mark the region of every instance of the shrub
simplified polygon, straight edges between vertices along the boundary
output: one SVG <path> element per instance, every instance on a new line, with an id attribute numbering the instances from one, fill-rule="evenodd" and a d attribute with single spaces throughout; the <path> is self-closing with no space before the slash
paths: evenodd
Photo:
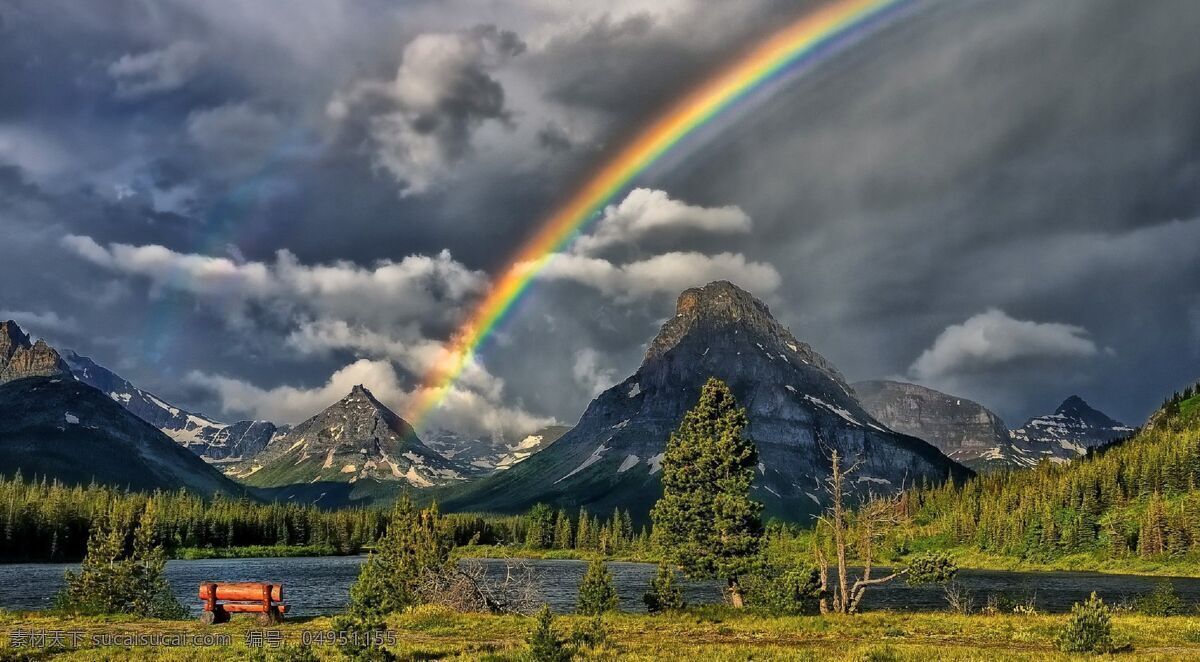
<path id="1" fill-rule="evenodd" d="M 1186 606 L 1169 580 L 1163 580 L 1157 584 L 1151 592 L 1138 598 L 1134 603 L 1134 610 L 1142 614 L 1150 616 L 1168 616 L 1181 615 L 1187 612 Z"/>
<path id="2" fill-rule="evenodd" d="M 940 552 L 930 552 L 915 556 L 907 563 L 907 581 L 909 585 L 914 586 L 928 584 L 944 584 L 955 579 L 959 568 L 948 554 Z"/>
<path id="3" fill-rule="evenodd" d="M 580 586 L 576 613 L 588 615 L 594 615 L 617 609 L 618 598 L 613 582 L 612 576 L 604 562 L 599 559 L 594 559 L 589 564 Z"/>
<path id="4" fill-rule="evenodd" d="M 544 605 L 536 617 L 536 625 L 527 640 L 529 647 L 529 658 L 534 662 L 569 662 L 573 656 L 572 652 L 566 641 L 558 635 L 553 626 L 553 617 L 548 605 Z"/>
<path id="5" fill-rule="evenodd" d="M 1067 622 L 1056 638 L 1057 645 L 1063 652 L 1092 653 L 1103 654 L 1117 651 L 1123 648 L 1114 641 L 1112 630 L 1110 609 L 1094 591 L 1084 604 L 1075 603 L 1072 608 L 1071 615 Z"/>
<path id="6" fill-rule="evenodd" d="M 67 570 L 65 577 L 65 586 L 56 598 L 56 607 L 65 612 L 88 615 L 127 614 L 150 618 L 179 619 L 187 617 L 187 610 L 176 600 L 164 575 L 166 557 L 162 546 L 156 543 L 156 519 L 154 502 L 150 501 L 139 517 L 136 530 L 114 513 L 109 513 L 92 532 L 87 543 L 87 552 L 78 574 Z"/>
<path id="7" fill-rule="evenodd" d="M 656 576 L 651 582 L 649 591 L 645 594 L 643 599 L 650 613 L 659 613 L 669 611 L 678 611 L 684 609 L 686 605 L 683 598 L 681 589 L 675 583 L 675 570 L 666 564 L 660 564 Z"/>
<path id="8" fill-rule="evenodd" d="M 800 568 L 782 569 L 776 566 L 769 566 L 761 573 L 744 578 L 747 604 L 778 615 L 793 615 L 814 612 L 819 591 L 820 571 L 816 568 Z"/>

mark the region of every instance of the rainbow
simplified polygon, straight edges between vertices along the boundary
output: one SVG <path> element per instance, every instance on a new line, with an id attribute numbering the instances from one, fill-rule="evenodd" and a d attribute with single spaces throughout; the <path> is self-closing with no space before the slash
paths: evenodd
<path id="1" fill-rule="evenodd" d="M 760 87 L 803 64 L 818 62 L 822 54 L 896 12 L 908 0 L 834 0 L 812 11 L 767 38 L 668 109 L 602 165 L 562 206 L 552 213 L 516 255 L 512 263 L 460 327 L 426 377 L 408 409 L 407 419 L 416 427 L 436 407 L 473 358 L 476 349 L 513 307 L 533 279 L 568 242 L 636 177 L 688 136 Z"/>

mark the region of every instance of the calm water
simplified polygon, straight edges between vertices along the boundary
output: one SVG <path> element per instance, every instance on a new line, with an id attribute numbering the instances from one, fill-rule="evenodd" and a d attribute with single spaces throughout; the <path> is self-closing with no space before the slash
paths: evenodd
<path id="1" fill-rule="evenodd" d="M 331 614 L 340 610 L 346 602 L 350 586 L 364 557 L 322 557 L 314 558 L 196 560 L 167 562 L 167 576 L 181 602 L 198 612 L 197 585 L 202 581 L 269 581 L 285 585 L 285 599 L 296 616 Z M 1004 594 L 1014 598 L 1032 597 L 1041 611 L 1068 611 L 1072 603 L 1084 600 L 1094 590 L 1111 603 L 1126 600 L 1151 590 L 1160 578 L 1075 572 L 1034 573 L 962 570 L 957 582 L 973 594 L 976 606 L 981 606 L 989 594 Z M 47 608 L 61 586 L 64 571 L 78 566 L 67 564 L 0 564 L 0 608 L 15 610 Z M 532 569 L 534 581 L 545 600 L 557 611 L 566 612 L 574 607 L 577 588 L 586 568 L 586 562 L 565 560 L 534 560 L 524 562 Z M 941 610 L 947 607 L 941 587 L 911 588 L 899 581 L 869 589 L 863 605 L 869 609 Z M 641 597 L 657 569 L 651 564 L 615 562 L 610 564 L 623 611 L 644 611 Z M 721 585 L 716 582 L 684 582 L 685 598 L 692 604 L 721 602 Z M 1200 578 L 1171 578 L 1176 590 L 1188 603 L 1200 603 Z M 495 576 L 503 576 L 505 561 L 487 561 Z"/>

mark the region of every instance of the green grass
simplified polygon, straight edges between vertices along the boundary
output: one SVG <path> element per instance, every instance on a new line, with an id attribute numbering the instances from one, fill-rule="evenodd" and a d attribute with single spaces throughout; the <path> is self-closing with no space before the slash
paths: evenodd
<path id="1" fill-rule="evenodd" d="M 1180 418 L 1187 420 L 1196 417 L 1200 417 L 1200 395 L 1197 395 L 1181 402 L 1179 405 Z"/>
<path id="2" fill-rule="evenodd" d="M 1068 617 L 1061 615 L 964 616 L 942 613 L 907 614 L 882 612 L 850 617 L 773 617 L 722 607 L 707 607 L 664 616 L 616 614 L 607 617 L 611 643 L 585 655 L 583 659 L 662 660 L 987 660 L 1072 660 L 1095 659 L 1059 653 L 1054 645 L 1054 635 Z M 195 622 L 137 621 L 125 617 L 75 619 L 44 614 L 0 613 L 0 635 L 6 643 L 14 630 L 81 631 L 86 643 L 93 634 L 229 634 L 229 645 L 202 648 L 136 647 L 85 648 L 65 652 L 57 660 L 149 659 L 154 660 L 208 660 L 253 659 L 254 649 L 246 645 L 246 635 L 258 629 L 249 619 L 239 618 L 230 624 L 205 627 Z M 526 617 L 461 614 L 435 608 L 421 608 L 388 619 L 397 641 L 390 649 L 402 659 L 520 660 L 533 619 Z M 1175 660 L 1200 658 L 1200 617 L 1147 617 L 1119 613 L 1113 620 L 1117 634 L 1131 641 L 1133 650 L 1118 657 L 1128 660 Z M 298 645 L 304 632 L 330 630 L 331 618 L 287 622 L 277 630 L 289 644 Z M 585 617 L 556 617 L 555 628 L 562 634 L 584 624 Z M 331 647 L 313 646 L 320 660 L 342 659 Z M 0 659 L 11 659 L 14 651 L 0 649 Z M 264 659 L 288 659 L 277 654 Z"/>

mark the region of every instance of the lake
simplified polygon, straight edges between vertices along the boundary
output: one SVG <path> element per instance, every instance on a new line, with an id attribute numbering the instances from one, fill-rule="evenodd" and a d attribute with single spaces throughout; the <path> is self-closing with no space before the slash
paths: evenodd
<path id="1" fill-rule="evenodd" d="M 283 584 L 290 615 L 308 616 L 332 614 L 341 610 L 347 601 L 349 588 L 364 557 L 341 557 L 193 560 L 174 560 L 167 563 L 167 577 L 181 602 L 198 614 L 197 586 L 202 581 L 269 581 Z M 1001 594 L 1020 599 L 1031 597 L 1040 611 L 1063 612 L 1095 591 L 1109 603 L 1128 600 L 1151 590 L 1162 578 L 1078 572 L 1025 572 L 961 570 L 957 582 L 973 594 L 976 607 L 982 606 L 989 594 Z M 74 564 L 0 564 L 0 608 L 12 610 L 47 609 L 62 585 L 64 571 L 79 567 Z M 557 612 L 570 612 L 574 607 L 577 588 L 586 568 L 586 562 L 567 560 L 528 560 L 535 583 L 544 600 Z M 909 587 L 901 580 L 868 589 L 863 608 L 925 611 L 946 609 L 946 601 L 941 587 Z M 657 569 L 653 564 L 613 562 L 608 565 L 613 574 L 622 610 L 637 612 L 645 611 L 641 598 Z M 714 603 L 723 600 L 719 582 L 683 582 L 685 597 L 690 604 Z M 1177 592 L 1189 603 L 1200 603 L 1200 578 L 1171 578 Z M 503 576 L 505 560 L 488 560 L 489 570 L 496 576 Z"/>

